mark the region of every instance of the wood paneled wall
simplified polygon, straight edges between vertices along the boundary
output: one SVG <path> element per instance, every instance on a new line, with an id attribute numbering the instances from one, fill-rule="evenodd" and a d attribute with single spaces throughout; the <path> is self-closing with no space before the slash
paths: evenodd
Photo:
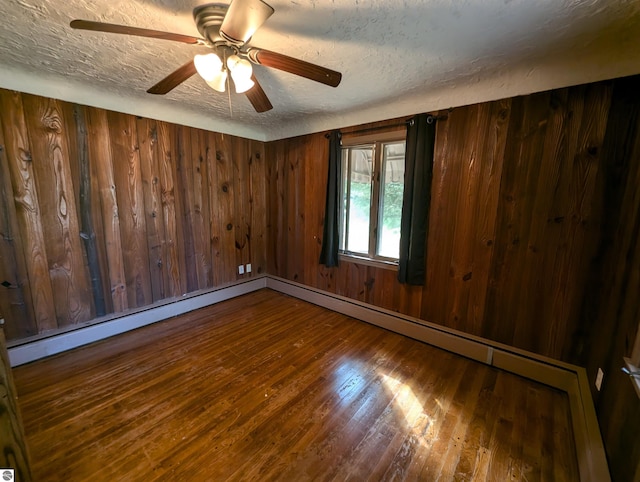
<path id="1" fill-rule="evenodd" d="M 198 290 L 224 285 L 239 279 L 266 272 L 266 179 L 263 143 L 0 89 L 0 312 L 4 317 L 9 341 L 92 320 L 103 315 L 140 307 Z M 238 276 L 236 266 L 252 262 L 253 274 Z"/>
<path id="2" fill-rule="evenodd" d="M 318 264 L 322 235 L 328 140 L 321 134 L 267 143 L 269 179 L 270 219 L 269 272 L 299 282 L 552 357 L 566 359 L 578 321 L 587 269 L 599 235 L 596 207 L 598 203 L 596 184 L 611 94 L 611 83 L 599 83 L 453 109 L 445 120 L 439 120 L 437 127 L 428 248 L 426 287 L 414 287 L 398 284 L 395 271 L 348 262 L 330 270 Z"/>
<path id="3" fill-rule="evenodd" d="M 624 356 L 630 356 L 640 322 L 640 188 L 640 76 L 615 81 L 603 152 L 605 161 L 600 187 L 603 215 L 600 243 L 591 264 L 591 269 L 585 293 L 580 328 L 576 337 L 575 356 L 579 363 L 587 367 L 602 433 L 613 477 L 617 481 L 640 481 L 640 401 L 628 376 L 621 371 Z M 598 367 L 604 371 L 604 378 L 600 392 L 596 392 L 594 382 Z"/>

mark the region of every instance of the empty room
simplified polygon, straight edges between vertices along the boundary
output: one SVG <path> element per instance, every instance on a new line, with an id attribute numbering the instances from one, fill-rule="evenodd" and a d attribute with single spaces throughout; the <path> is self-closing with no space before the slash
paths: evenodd
<path id="1" fill-rule="evenodd" d="M 304 480 L 549 481 L 640 482 L 640 51 L 640 2 L 615 0 L 572 1 L 346 0 L 236 0 L 214 3 L 192 0 L 135 0 L 110 2 L 5 0 L 0 5 L 0 250 L 0 444 L 0 474 L 7 481 Z"/>

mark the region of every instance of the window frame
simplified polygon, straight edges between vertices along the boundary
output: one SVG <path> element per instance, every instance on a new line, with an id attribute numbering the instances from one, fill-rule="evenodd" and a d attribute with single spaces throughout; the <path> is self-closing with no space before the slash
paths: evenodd
<path id="1" fill-rule="evenodd" d="M 343 166 L 340 178 L 340 201 L 339 212 L 340 240 L 339 258 L 364 264 L 397 270 L 399 259 L 383 256 L 377 254 L 379 242 L 378 230 L 380 225 L 380 219 L 383 210 L 381 204 L 381 186 L 384 181 L 383 162 L 384 148 L 385 144 L 405 143 L 405 157 L 406 155 L 406 127 L 401 130 L 390 131 L 365 135 L 355 135 L 343 134 L 341 146 L 341 153 L 343 165 L 346 157 L 348 164 Z M 348 218 L 345 214 L 348 210 L 349 204 L 344 205 L 344 183 L 350 172 L 351 155 L 345 155 L 346 150 L 366 147 L 371 147 L 373 152 L 371 182 L 371 198 L 369 216 L 369 238 L 368 253 L 355 252 L 346 249 L 346 235 L 348 231 Z M 347 191 L 347 200 L 350 200 L 350 191 Z"/>

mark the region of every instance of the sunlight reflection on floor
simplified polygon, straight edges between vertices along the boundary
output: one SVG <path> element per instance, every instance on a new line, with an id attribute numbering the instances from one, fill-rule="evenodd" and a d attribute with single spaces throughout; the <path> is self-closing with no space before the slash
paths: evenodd
<path id="1" fill-rule="evenodd" d="M 333 373 L 333 383 L 334 389 L 340 400 L 341 405 L 347 405 L 353 401 L 358 395 L 366 382 L 366 378 L 363 372 L 362 362 L 346 359 L 338 367 Z"/>
<path id="2" fill-rule="evenodd" d="M 430 434 L 431 419 L 427 413 L 425 413 L 424 408 L 422 404 L 415 395 L 411 387 L 388 375 L 382 373 L 382 378 L 385 385 L 393 394 L 393 402 L 399 408 L 403 415 L 407 425 L 419 439 L 424 446 L 429 443 Z"/>

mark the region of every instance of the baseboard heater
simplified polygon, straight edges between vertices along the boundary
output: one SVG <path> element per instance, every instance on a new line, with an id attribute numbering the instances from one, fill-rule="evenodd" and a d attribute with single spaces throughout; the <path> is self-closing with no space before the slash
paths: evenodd
<path id="1" fill-rule="evenodd" d="M 21 340 L 16 343 L 8 343 L 8 350 L 11 366 L 14 367 L 98 341 L 201 308 L 243 295 L 266 287 L 266 277 L 262 276 L 221 288 L 196 292 L 177 298 L 162 301 L 138 310 L 130 310 L 92 320 L 84 325 L 75 325 L 64 331 L 40 335 Z"/>

